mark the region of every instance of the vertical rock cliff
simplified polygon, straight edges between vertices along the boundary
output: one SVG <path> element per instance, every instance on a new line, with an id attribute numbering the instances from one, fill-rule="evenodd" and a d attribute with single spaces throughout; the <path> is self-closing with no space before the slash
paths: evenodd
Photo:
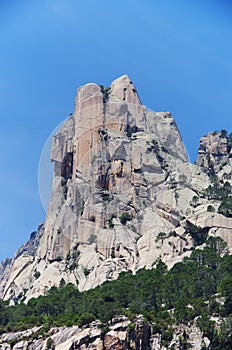
<path id="1" fill-rule="evenodd" d="M 204 233 L 221 236 L 231 246 L 232 218 L 217 211 L 221 204 L 218 198 L 210 198 L 205 191 L 211 184 L 212 175 L 218 172 L 223 182 L 227 181 L 231 186 L 231 151 L 228 137 L 220 133 L 210 134 L 201 140 L 198 159 L 195 166 L 190 163 L 177 126 L 170 112 L 152 112 L 142 105 L 136 89 L 127 75 L 114 80 L 109 88 L 90 83 L 81 87 L 77 93 L 74 113 L 65 122 L 53 139 L 51 158 L 54 164 L 54 175 L 52 195 L 43 229 L 39 229 L 33 251 L 29 249 L 19 250 L 11 261 L 6 261 L 2 267 L 1 288 L 1 296 L 6 299 L 29 298 L 40 294 L 53 285 L 59 285 L 60 281 L 76 283 L 80 290 L 92 288 L 106 280 L 117 278 L 120 271 L 130 270 L 134 272 L 141 267 L 151 268 L 159 256 L 170 266 L 190 253 L 195 244 L 191 229 L 194 225 L 205 229 Z M 214 209 L 213 213 L 207 209 L 210 204 Z"/>

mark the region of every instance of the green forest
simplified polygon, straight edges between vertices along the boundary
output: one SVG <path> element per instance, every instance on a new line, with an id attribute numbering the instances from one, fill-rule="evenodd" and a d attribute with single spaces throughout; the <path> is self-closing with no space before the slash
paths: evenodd
<path id="1" fill-rule="evenodd" d="M 10 307 L 6 301 L 0 301 L 0 333 L 25 329 L 37 325 L 44 325 L 39 332 L 45 334 L 51 326 L 70 326 L 76 324 L 82 326 L 98 318 L 107 328 L 107 323 L 116 315 L 127 315 L 132 322 L 130 327 L 133 327 L 133 319 L 136 314 L 143 314 L 145 318 L 153 327 L 153 332 L 162 334 L 162 338 L 167 342 L 172 339 L 173 327 L 179 323 L 191 324 L 197 316 L 197 324 L 205 335 L 210 339 L 214 350 L 228 350 L 232 348 L 232 256 L 228 254 L 225 242 L 220 238 L 208 237 L 204 249 L 195 249 L 188 258 L 184 258 L 182 262 L 177 263 L 169 271 L 166 266 L 159 258 L 154 265 L 154 268 L 149 270 L 141 269 L 134 275 L 130 272 L 122 272 L 118 279 L 113 281 L 108 281 L 94 289 L 80 293 L 77 288 L 71 284 L 66 285 L 62 279 L 59 287 L 53 287 L 43 296 L 29 300 L 28 304 L 21 303 Z M 220 317 L 223 321 L 220 327 L 215 327 L 215 322 L 211 320 L 211 316 Z"/>

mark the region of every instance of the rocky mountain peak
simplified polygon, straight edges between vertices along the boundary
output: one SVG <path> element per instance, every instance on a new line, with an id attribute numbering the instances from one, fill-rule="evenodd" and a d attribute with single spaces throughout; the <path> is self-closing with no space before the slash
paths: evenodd
<path id="1" fill-rule="evenodd" d="M 110 92 L 111 96 L 114 96 L 120 99 L 125 101 L 129 104 L 130 103 L 137 105 L 141 105 L 141 102 L 135 87 L 130 79 L 127 75 L 123 75 L 117 79 L 112 82 L 110 88 Z"/>
<path id="2" fill-rule="evenodd" d="M 220 235 L 231 248 L 232 218 L 223 216 L 223 211 L 215 212 L 207 209 L 210 204 L 216 211 L 220 204 L 217 199 L 205 196 L 205 188 L 210 185 L 210 175 L 206 170 L 209 164 L 205 162 L 206 154 L 214 160 L 214 171 L 218 170 L 219 163 L 227 159 L 227 167 L 226 174 L 231 174 L 232 165 L 229 154 L 230 136 L 212 134 L 201 140 L 201 147 L 196 165 L 190 163 L 179 131 L 171 112 L 152 112 L 142 105 L 135 87 L 128 76 L 124 75 L 116 80 L 108 87 L 91 83 L 80 87 L 77 93 L 74 112 L 64 123 L 53 139 L 51 158 L 54 164 L 54 175 L 52 195 L 44 227 L 36 237 L 36 244 L 24 246 L 21 254 L 17 255 L 8 263 L 7 268 L 1 267 L 2 277 L 0 281 L 1 296 L 6 299 L 18 300 L 20 296 L 27 300 L 33 296 L 37 296 L 52 286 L 72 282 L 81 290 L 92 288 L 105 281 L 117 278 L 120 272 L 130 270 L 135 272 L 142 267 L 152 268 L 160 257 L 170 267 L 190 254 L 195 245 L 202 243 L 207 235 Z"/>

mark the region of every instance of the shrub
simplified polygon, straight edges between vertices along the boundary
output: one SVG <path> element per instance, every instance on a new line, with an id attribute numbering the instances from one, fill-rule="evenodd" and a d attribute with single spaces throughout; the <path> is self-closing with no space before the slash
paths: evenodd
<path id="1" fill-rule="evenodd" d="M 158 153 L 160 150 L 160 148 L 158 142 L 156 140 L 152 140 L 151 143 L 151 145 L 148 149 L 149 153 L 150 152 Z"/>
<path id="2" fill-rule="evenodd" d="M 186 227 L 186 233 L 189 233 L 191 236 L 194 242 L 194 244 L 195 246 L 203 244 L 207 238 L 208 232 L 209 229 L 206 227 L 202 228 L 199 226 L 197 226 L 188 222 Z"/>
<path id="3" fill-rule="evenodd" d="M 162 343 L 164 346 L 168 346 L 168 345 L 172 339 L 173 337 L 173 330 L 171 329 L 166 329 L 168 330 L 164 330 L 162 333 Z"/>
<path id="4" fill-rule="evenodd" d="M 78 324 L 80 327 L 90 323 L 95 320 L 95 316 L 91 313 L 85 312 L 87 313 L 83 313 L 80 317 L 78 323 Z"/>
<path id="5" fill-rule="evenodd" d="M 215 209 L 212 205 L 208 205 L 207 210 L 207 212 L 214 212 L 215 210 Z"/>
<path id="6" fill-rule="evenodd" d="M 198 205 L 199 197 L 195 195 L 194 195 L 190 203 L 190 205 L 193 205 L 191 206 L 196 207 Z"/>
<path id="7" fill-rule="evenodd" d="M 136 126 L 133 126 L 127 125 L 126 133 L 128 138 L 131 138 L 132 134 L 137 132 L 141 130 Z"/>
<path id="8" fill-rule="evenodd" d="M 103 94 L 103 102 L 106 103 L 108 101 L 111 88 L 110 87 L 106 87 L 102 85 L 100 85 L 102 96 Z"/>
<path id="9" fill-rule="evenodd" d="M 70 272 L 74 270 L 76 267 L 77 269 L 78 264 L 76 262 L 72 262 L 74 263 L 70 264 L 69 269 Z"/>
<path id="10" fill-rule="evenodd" d="M 116 248 L 112 247 L 111 254 L 111 258 L 115 258 L 115 249 Z"/>
<path id="11" fill-rule="evenodd" d="M 160 233 L 158 234 L 155 241 L 158 242 L 160 239 L 162 242 L 163 245 L 163 241 L 166 237 L 167 239 L 167 237 L 166 233 L 162 232 L 158 232 Z"/>
<path id="12" fill-rule="evenodd" d="M 109 324 L 105 324 L 102 326 L 101 333 L 101 339 L 103 339 L 106 334 L 110 331 L 110 329 L 108 325 Z"/>
<path id="13" fill-rule="evenodd" d="M 54 350 L 55 348 L 55 343 L 53 339 L 49 337 L 47 340 L 46 345 L 46 350 Z"/>
<path id="14" fill-rule="evenodd" d="M 130 333 L 130 331 L 134 331 L 135 329 L 135 324 L 136 323 L 133 322 L 129 323 L 128 327 L 129 331 Z"/>
<path id="15" fill-rule="evenodd" d="M 66 256 L 66 260 L 69 261 L 71 259 L 71 255 L 70 251 L 69 251 Z"/>
<path id="16" fill-rule="evenodd" d="M 38 279 L 40 277 L 41 273 L 39 271 L 35 270 L 34 275 L 35 279 Z"/>
<path id="17" fill-rule="evenodd" d="M 62 257 L 60 256 L 58 256 L 53 260 L 58 262 L 62 261 Z"/>
<path id="18" fill-rule="evenodd" d="M 109 228 L 114 228 L 114 226 L 113 219 L 117 217 L 116 216 L 115 214 L 112 214 L 110 219 L 109 220 L 108 225 L 109 223 Z"/>
<path id="19" fill-rule="evenodd" d="M 227 130 L 223 129 L 222 128 L 221 133 L 219 137 L 222 138 L 227 138 Z"/>
<path id="20" fill-rule="evenodd" d="M 73 251 L 72 253 L 72 257 L 73 259 L 77 259 L 80 255 L 80 251 L 78 249 L 77 251 Z"/>
<path id="21" fill-rule="evenodd" d="M 84 270 L 83 271 L 85 276 L 87 277 L 89 275 L 90 271 L 88 268 L 84 268 Z"/>
<path id="22" fill-rule="evenodd" d="M 222 185 L 217 181 L 214 180 L 214 181 L 213 185 L 209 185 L 203 192 L 203 197 L 207 197 L 209 199 L 221 200 L 227 197 L 231 192 L 231 187 L 228 181 L 227 181 Z"/>
<path id="23" fill-rule="evenodd" d="M 121 224 L 126 225 L 127 221 L 131 221 L 132 219 L 132 217 L 130 213 L 126 212 L 124 212 L 124 214 L 123 212 L 119 218 L 121 223 Z"/>
<path id="24" fill-rule="evenodd" d="M 65 278 L 61 278 L 59 285 L 59 288 L 64 288 L 66 284 L 65 280 L 63 279 Z"/>
<path id="25" fill-rule="evenodd" d="M 227 217 L 232 217 L 232 196 L 227 196 L 229 197 L 224 198 L 221 203 L 218 209 L 218 213 L 219 213 Z"/>

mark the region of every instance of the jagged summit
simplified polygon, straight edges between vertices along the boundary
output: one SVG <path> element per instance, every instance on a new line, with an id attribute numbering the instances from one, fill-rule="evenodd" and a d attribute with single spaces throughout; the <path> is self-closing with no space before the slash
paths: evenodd
<path id="1" fill-rule="evenodd" d="M 214 153 L 213 149 L 225 142 L 218 136 L 212 142 L 202 141 L 196 166 L 190 163 L 179 131 L 171 112 L 152 112 L 142 105 L 135 87 L 128 76 L 124 75 L 107 87 L 92 83 L 80 87 L 77 92 L 74 112 L 64 123 L 53 139 L 51 158 L 54 164 L 54 175 L 52 195 L 43 229 L 33 236 L 28 244 L 16 254 L 12 261 L 7 261 L 1 268 L 0 287 L 2 298 L 16 300 L 24 297 L 26 301 L 33 296 L 38 296 L 53 285 L 70 282 L 77 285 L 82 290 L 92 288 L 107 280 L 115 279 L 121 271 L 131 270 L 135 272 L 142 267 L 151 268 L 160 256 L 169 267 L 189 254 L 196 244 L 203 243 L 204 239 L 196 241 L 201 235 L 201 230 L 197 236 L 191 233 L 193 227 L 203 228 L 203 238 L 209 235 L 220 235 L 232 248 L 232 218 L 227 210 L 220 209 L 222 204 L 215 196 L 211 199 L 206 189 L 211 185 L 211 174 L 206 171 L 207 165 L 204 160 L 203 147 L 210 155 Z M 217 158 L 215 170 L 226 167 L 226 177 L 219 172 L 219 180 L 231 182 L 232 167 L 230 153 Z"/>
<path id="2" fill-rule="evenodd" d="M 131 103 L 141 105 L 141 102 L 136 89 L 129 77 L 126 75 L 124 75 L 113 81 L 110 87 L 111 95 L 123 100 L 127 102 L 127 103 Z"/>
<path id="3" fill-rule="evenodd" d="M 128 103 L 132 103 L 141 105 L 141 102 L 136 89 L 133 83 L 130 78 L 126 75 L 124 75 L 114 80 L 109 87 L 105 88 L 104 86 L 93 83 L 89 83 L 82 86 L 77 90 L 78 103 L 84 99 L 93 98 L 91 97 L 99 95 L 102 97 L 99 93 L 104 93 L 104 89 L 107 89 L 108 94 L 109 94 L 127 102 Z"/>

